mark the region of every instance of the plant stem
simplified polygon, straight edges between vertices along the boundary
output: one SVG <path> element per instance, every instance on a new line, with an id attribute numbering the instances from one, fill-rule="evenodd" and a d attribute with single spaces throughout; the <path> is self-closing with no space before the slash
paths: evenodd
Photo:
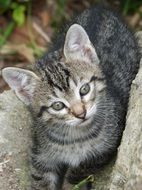
<path id="1" fill-rule="evenodd" d="M 126 0 L 125 5 L 124 3 L 123 13 L 124 15 L 128 15 L 126 14 L 128 13 L 131 0 Z"/>
<path id="2" fill-rule="evenodd" d="M 74 186 L 72 190 L 80 190 L 83 186 L 89 182 L 93 182 L 92 183 L 94 182 L 94 177 L 95 176 L 91 175 L 89 176 L 85 179 L 83 180 L 78 184 Z"/>
<path id="3" fill-rule="evenodd" d="M 0 38 L 0 48 L 2 48 L 2 47 L 5 43 L 8 38 L 11 34 L 15 26 L 15 22 L 13 20 L 7 27 L 3 35 L 4 36 Z"/>

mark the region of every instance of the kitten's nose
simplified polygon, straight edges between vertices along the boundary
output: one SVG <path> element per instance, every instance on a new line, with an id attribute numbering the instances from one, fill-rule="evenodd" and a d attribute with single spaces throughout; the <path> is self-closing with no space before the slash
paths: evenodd
<path id="1" fill-rule="evenodd" d="M 78 115 L 74 115 L 78 118 L 81 119 L 85 119 L 86 113 L 86 111 L 84 111 L 84 112 Z"/>
<path id="2" fill-rule="evenodd" d="M 76 117 L 80 119 L 85 119 L 86 114 L 86 110 L 84 105 L 80 102 L 78 102 L 74 103 L 71 107 L 71 113 Z"/>

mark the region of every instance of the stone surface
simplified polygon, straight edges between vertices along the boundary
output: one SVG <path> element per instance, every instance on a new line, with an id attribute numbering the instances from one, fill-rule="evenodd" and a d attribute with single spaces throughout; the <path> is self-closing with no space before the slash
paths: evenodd
<path id="1" fill-rule="evenodd" d="M 24 186 L 28 185 L 28 173 L 29 175 L 28 168 L 28 150 L 30 143 L 30 127 L 32 123 L 31 119 L 30 114 L 27 109 L 23 104 L 15 95 L 12 91 L 7 91 L 0 95 L 0 189 L 3 190 L 25 190 Z"/>
<path id="2" fill-rule="evenodd" d="M 116 190 L 114 189 L 121 190 L 123 189 L 128 190 L 141 190 L 142 188 L 142 59 L 141 61 L 141 65 L 138 73 L 135 79 L 132 84 L 131 91 L 131 96 L 129 102 L 129 110 L 128 108 L 126 127 L 124 131 L 123 136 L 120 147 L 119 148 L 117 160 L 115 166 L 112 177 L 112 182 L 110 188 L 110 190 Z M 141 36 L 142 37 L 142 33 L 139 33 Z M 141 42 L 142 45 L 142 39 L 140 42 Z"/>
<path id="3" fill-rule="evenodd" d="M 25 105 L 18 99 L 12 91 L 7 91 L 0 95 L 0 190 L 27 190 L 29 185 L 29 172 L 28 155 L 30 144 L 30 130 L 32 123 L 31 117 L 29 112 Z M 113 161 L 102 170 L 95 175 L 95 179 L 94 186 L 93 190 L 142 190 L 142 60 L 141 62 L 141 66 L 137 75 L 132 85 L 128 111 L 127 118 L 126 127 L 124 131 L 121 144 L 118 150 L 117 158 Z M 142 47 L 142 31 L 137 34 L 140 39 L 140 44 Z M 67 190 L 71 190 L 71 188 L 66 188 Z"/>

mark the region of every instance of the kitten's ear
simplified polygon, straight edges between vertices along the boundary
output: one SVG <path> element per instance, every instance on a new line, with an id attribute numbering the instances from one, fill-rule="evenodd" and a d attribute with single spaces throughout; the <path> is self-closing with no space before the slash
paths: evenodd
<path id="1" fill-rule="evenodd" d="M 29 105 L 31 103 L 37 83 L 39 80 L 38 76 L 32 72 L 24 69 L 17 68 L 11 67 L 7 67 L 2 70 L 2 75 L 4 79 L 8 84 L 11 88 L 12 89 L 14 90 L 16 94 L 19 98 L 21 100 L 26 104 Z"/>
<path id="2" fill-rule="evenodd" d="M 83 28 L 83 27 L 77 24 L 73 24 L 69 29 L 67 32 L 64 47 L 64 54 L 67 60 L 74 60 L 78 59 L 81 60 L 86 59 L 91 60 L 98 63 L 99 61 L 97 54 L 94 47 L 92 45 L 86 32 Z"/>

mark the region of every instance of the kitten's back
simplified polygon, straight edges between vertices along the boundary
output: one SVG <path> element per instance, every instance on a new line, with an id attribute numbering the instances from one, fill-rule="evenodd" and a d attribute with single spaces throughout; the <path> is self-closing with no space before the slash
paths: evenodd
<path id="1" fill-rule="evenodd" d="M 62 34 L 58 36 L 55 43 L 53 43 L 53 48 L 51 48 L 52 52 L 54 50 L 62 49 L 64 44 L 65 36 L 66 32 L 70 26 L 75 23 L 80 24 L 86 31 L 92 43 L 96 50 L 98 56 L 100 60 L 100 64 L 107 80 L 108 87 L 112 92 L 115 87 L 115 92 L 117 92 L 117 96 L 120 96 L 122 103 L 127 103 L 130 87 L 131 83 L 135 76 L 137 72 L 139 67 L 140 55 L 138 45 L 133 33 L 129 29 L 123 20 L 119 16 L 118 14 L 105 7 L 99 5 L 91 9 L 85 11 L 71 22 L 66 28 Z"/>

